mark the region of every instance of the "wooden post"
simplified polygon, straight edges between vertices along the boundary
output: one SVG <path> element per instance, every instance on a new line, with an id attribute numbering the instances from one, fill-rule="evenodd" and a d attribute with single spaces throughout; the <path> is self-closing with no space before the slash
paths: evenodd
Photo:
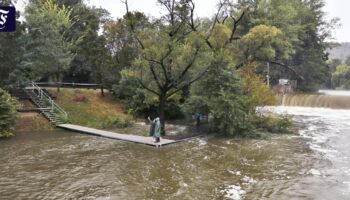
<path id="1" fill-rule="evenodd" d="M 100 89 L 101 87 L 101 96 L 105 96 L 104 91 L 103 85 L 101 83 Z"/>

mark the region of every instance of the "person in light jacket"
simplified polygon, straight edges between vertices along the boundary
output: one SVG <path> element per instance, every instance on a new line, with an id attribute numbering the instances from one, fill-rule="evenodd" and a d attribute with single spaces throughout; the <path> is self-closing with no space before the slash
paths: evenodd
<path id="1" fill-rule="evenodd" d="M 161 130 L 161 126 L 159 117 L 158 117 L 154 120 L 155 122 L 155 127 L 154 131 L 155 143 L 156 143 L 160 142 Z"/>
<path id="2" fill-rule="evenodd" d="M 150 116 L 149 115 L 148 120 L 150 124 L 150 127 L 149 136 L 153 137 L 155 142 L 154 134 L 155 126 L 155 120 L 151 120 Z"/>

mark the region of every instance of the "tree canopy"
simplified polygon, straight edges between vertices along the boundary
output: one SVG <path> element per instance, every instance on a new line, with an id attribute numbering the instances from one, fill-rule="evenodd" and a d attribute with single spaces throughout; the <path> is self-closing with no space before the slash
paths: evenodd
<path id="1" fill-rule="evenodd" d="M 27 7 L 26 16 L 27 33 L 22 39 L 22 43 L 24 50 L 23 58 L 19 66 L 20 72 L 26 72 L 25 77 L 34 80 L 39 80 L 45 78 L 50 78 L 53 80 L 57 81 L 61 80 L 63 74 L 68 68 L 74 56 L 71 52 L 73 41 L 66 40 L 66 35 L 72 26 L 73 22 L 70 18 L 71 13 L 71 9 L 64 7 L 66 6 L 60 7 L 51 0 L 44 1 L 46 2 L 40 3 L 37 8 Z"/>

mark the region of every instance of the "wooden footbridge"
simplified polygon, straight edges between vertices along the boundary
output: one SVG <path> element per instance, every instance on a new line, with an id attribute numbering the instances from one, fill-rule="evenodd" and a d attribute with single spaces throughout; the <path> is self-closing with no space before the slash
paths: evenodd
<path id="1" fill-rule="evenodd" d="M 118 133 L 107 131 L 91 128 L 86 127 L 77 125 L 69 124 L 62 124 L 57 126 L 57 127 L 65 129 L 72 131 L 83 133 L 91 135 L 103 137 L 113 139 L 126 141 L 136 143 L 143 144 L 156 147 L 159 147 L 179 142 L 182 140 L 175 140 L 161 139 L 159 143 L 154 143 L 152 137 L 139 136 L 135 135 L 120 134 Z"/>

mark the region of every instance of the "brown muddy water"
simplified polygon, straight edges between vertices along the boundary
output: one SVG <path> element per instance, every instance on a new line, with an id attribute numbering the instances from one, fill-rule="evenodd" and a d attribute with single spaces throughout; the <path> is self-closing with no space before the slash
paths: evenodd
<path id="1" fill-rule="evenodd" d="M 350 183 L 350 127 L 350 110 L 341 110 L 289 107 L 272 107 L 266 109 L 278 113 L 289 113 L 302 127 L 298 133 L 291 135 L 274 135 L 265 140 L 231 139 L 208 136 L 157 149 L 152 147 L 64 131 L 33 133 L 20 133 L 11 139 L 0 140 L 0 200 L 25 199 L 145 199 L 259 199 L 349 199 Z"/>

